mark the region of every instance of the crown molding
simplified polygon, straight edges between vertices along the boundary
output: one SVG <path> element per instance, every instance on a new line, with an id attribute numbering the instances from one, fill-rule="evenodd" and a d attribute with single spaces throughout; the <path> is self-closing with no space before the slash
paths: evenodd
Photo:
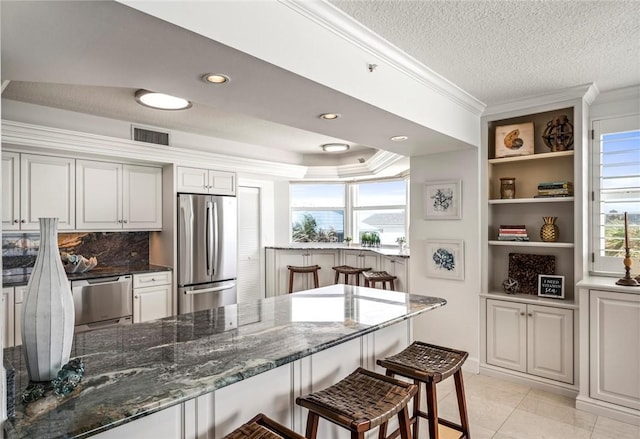
<path id="1" fill-rule="evenodd" d="M 305 166 L 287 164 L 206 152 L 180 147 L 160 145 L 152 145 L 130 140 L 81 132 L 11 121 L 2 120 L 2 143 L 17 146 L 26 146 L 64 153 L 78 153 L 90 156 L 99 156 L 161 164 L 172 163 L 178 165 L 197 167 L 202 167 L 204 163 L 215 163 L 216 169 L 232 171 L 236 172 L 240 169 L 244 172 L 283 178 L 303 178 L 307 170 Z"/>
<path id="2" fill-rule="evenodd" d="M 640 85 L 635 85 L 633 86 L 601 92 L 597 97 L 596 106 L 603 103 L 618 102 L 622 100 L 632 100 L 636 102 L 640 102 Z"/>
<path id="3" fill-rule="evenodd" d="M 474 114 L 478 116 L 482 115 L 486 105 L 445 78 L 423 64 L 369 29 L 341 10 L 326 1 L 278 0 L 279 2 L 361 49 L 366 51 L 426 87 L 440 94 Z"/>
<path id="4" fill-rule="evenodd" d="M 403 158 L 403 156 L 387 151 L 379 151 L 365 162 L 352 165 L 324 166 L 303 166 L 201 151 L 188 148 L 150 144 L 125 139 L 6 120 L 2 120 L 2 143 L 8 146 L 22 146 L 64 154 L 75 153 L 86 156 L 161 164 L 170 164 L 195 167 L 202 167 L 204 163 L 215 163 L 216 169 L 255 174 L 286 179 L 339 179 L 374 176 Z"/>
<path id="5" fill-rule="evenodd" d="M 526 97 L 521 99 L 506 102 L 493 105 L 487 107 L 482 115 L 483 117 L 496 115 L 504 113 L 508 113 L 532 107 L 548 105 L 571 100 L 582 99 L 587 105 L 591 105 L 600 92 L 594 83 L 589 83 L 565 89 L 555 92 L 543 95 Z"/>

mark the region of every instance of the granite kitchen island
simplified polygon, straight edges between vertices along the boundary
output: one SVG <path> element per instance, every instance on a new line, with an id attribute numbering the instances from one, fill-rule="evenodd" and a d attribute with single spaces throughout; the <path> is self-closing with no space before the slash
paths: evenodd
<path id="1" fill-rule="evenodd" d="M 336 285 L 313 290 L 138 324 L 76 334 L 71 356 L 83 358 L 85 373 L 79 385 L 70 395 L 63 397 L 48 395 L 25 406 L 19 396 L 29 383 L 20 347 L 4 349 L 5 358 L 15 370 L 15 416 L 5 423 L 5 433 L 8 438 L 96 437 L 103 439 L 128 437 L 181 438 L 219 438 L 260 412 L 264 412 L 299 431 L 303 430 L 306 415 L 295 404 L 295 397 L 338 381 L 360 365 L 374 370 L 377 358 L 399 351 L 411 341 L 410 318 L 446 304 L 441 298 L 359 287 Z"/>

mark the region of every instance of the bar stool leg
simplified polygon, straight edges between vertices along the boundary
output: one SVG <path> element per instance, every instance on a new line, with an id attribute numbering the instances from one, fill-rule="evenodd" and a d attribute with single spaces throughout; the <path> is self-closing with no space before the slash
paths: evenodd
<path id="1" fill-rule="evenodd" d="M 394 279 L 390 280 L 390 288 L 392 291 L 396 291 L 395 290 L 394 280 L 392 280 Z"/>
<path id="2" fill-rule="evenodd" d="M 411 421 L 413 424 L 413 439 L 418 439 L 419 435 L 420 408 L 421 404 L 421 382 L 417 380 L 414 380 L 414 384 L 418 385 L 418 390 L 416 394 L 413 399 L 413 415 Z"/>
<path id="3" fill-rule="evenodd" d="M 466 405 L 466 401 L 464 389 L 462 372 L 463 371 L 459 370 L 454 373 L 454 377 L 457 397 L 458 404 L 461 424 L 461 428 L 465 438 L 469 438 L 469 423 Z"/>
<path id="4" fill-rule="evenodd" d="M 355 273 L 356 280 L 355 282 L 356 286 L 359 286 L 360 284 L 360 273 L 358 272 L 359 273 Z"/>
<path id="5" fill-rule="evenodd" d="M 437 400 L 435 384 L 431 381 L 426 382 L 426 396 L 428 412 L 428 419 L 429 439 L 439 439 L 438 430 L 438 423 Z"/>
<path id="6" fill-rule="evenodd" d="M 315 413 L 309 412 L 307 420 L 306 431 L 305 437 L 308 439 L 315 439 L 317 435 L 319 416 Z"/>
<path id="7" fill-rule="evenodd" d="M 398 414 L 398 419 L 401 439 L 410 439 L 411 435 L 410 424 L 407 407 L 405 406 Z"/>
<path id="8" fill-rule="evenodd" d="M 339 274 L 340 274 L 336 269 L 334 279 L 334 284 L 338 284 L 339 282 Z"/>
<path id="9" fill-rule="evenodd" d="M 316 269 L 313 273 L 314 282 L 314 286 L 315 288 L 319 288 L 319 285 L 318 272 Z"/>
<path id="10" fill-rule="evenodd" d="M 289 294 L 292 294 L 293 290 L 294 272 L 292 271 L 290 271 L 289 276 Z"/>

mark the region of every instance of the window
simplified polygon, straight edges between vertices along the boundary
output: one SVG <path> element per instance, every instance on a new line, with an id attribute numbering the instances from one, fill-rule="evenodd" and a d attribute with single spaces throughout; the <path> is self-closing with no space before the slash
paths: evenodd
<path id="1" fill-rule="evenodd" d="M 290 183 L 291 242 L 342 242 L 346 236 L 352 236 L 355 242 L 360 242 L 361 235 L 366 232 L 378 232 L 381 245 L 394 244 L 397 237 L 406 236 L 407 224 L 407 180 L 387 180 L 352 183 Z"/>
<path id="2" fill-rule="evenodd" d="M 591 232 L 592 271 L 600 273 L 620 273 L 624 271 L 622 260 L 625 252 L 624 233 L 624 212 L 628 214 L 628 227 L 629 245 L 632 257 L 637 259 L 640 254 L 640 115 L 593 121 L 592 189 L 593 193 Z"/>
<path id="3" fill-rule="evenodd" d="M 291 238 L 292 242 L 340 242 L 344 241 L 345 219 L 345 184 L 316 184 L 302 183 L 290 185 L 291 223 L 292 221 Z"/>

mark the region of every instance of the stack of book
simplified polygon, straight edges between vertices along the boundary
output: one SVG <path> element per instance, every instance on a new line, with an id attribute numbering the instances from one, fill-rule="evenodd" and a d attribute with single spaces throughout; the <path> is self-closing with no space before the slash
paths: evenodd
<path id="1" fill-rule="evenodd" d="M 530 241 L 526 230 L 526 225 L 500 225 L 499 231 L 498 240 L 503 241 Z"/>
<path id="2" fill-rule="evenodd" d="M 556 182 L 543 182 L 538 185 L 538 195 L 535 197 L 564 197 L 573 196 L 573 186 L 572 182 L 568 181 L 560 181 Z"/>

